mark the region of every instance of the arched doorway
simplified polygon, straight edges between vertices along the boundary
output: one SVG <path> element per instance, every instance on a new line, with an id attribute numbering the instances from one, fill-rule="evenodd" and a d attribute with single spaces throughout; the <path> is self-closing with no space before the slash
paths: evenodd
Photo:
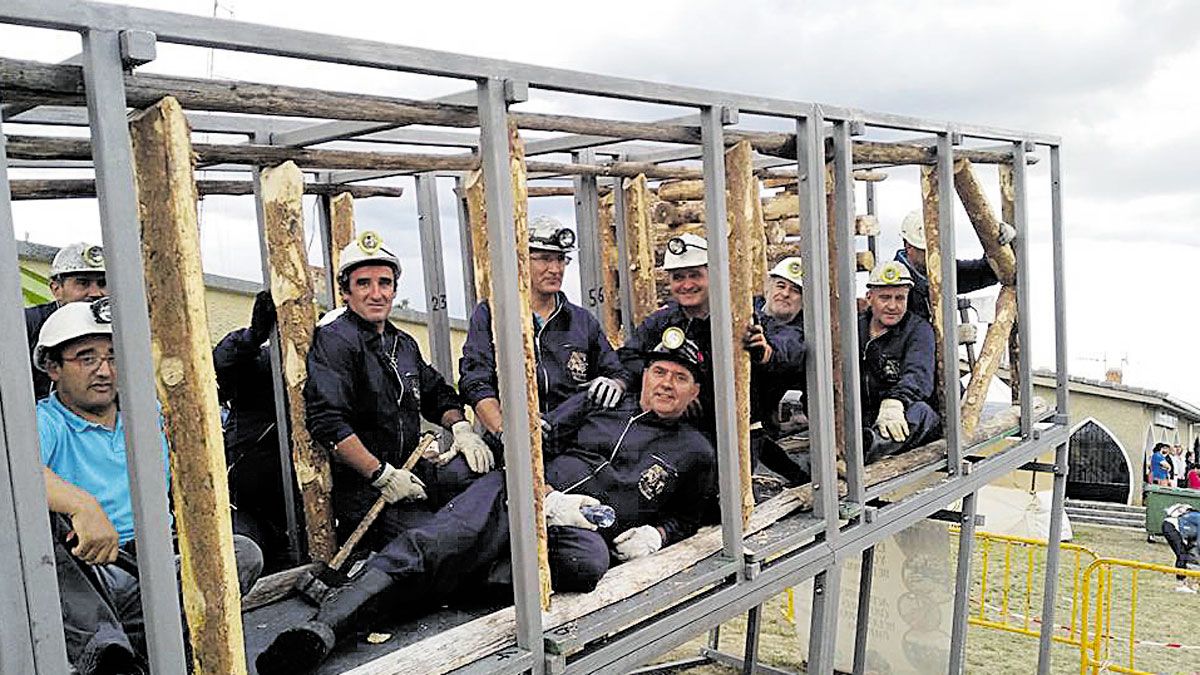
<path id="1" fill-rule="evenodd" d="M 1094 419 L 1088 419 L 1077 427 L 1070 437 L 1069 450 L 1069 471 L 1065 495 L 1069 498 L 1127 504 L 1130 495 L 1131 475 L 1128 459 L 1121 444 L 1104 426 Z"/>

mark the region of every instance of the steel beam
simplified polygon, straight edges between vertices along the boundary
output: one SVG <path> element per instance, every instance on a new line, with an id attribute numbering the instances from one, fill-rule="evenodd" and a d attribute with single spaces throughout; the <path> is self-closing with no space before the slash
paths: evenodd
<path id="1" fill-rule="evenodd" d="M 139 584 L 145 616 L 147 647 L 151 668 L 156 673 L 184 673 L 183 636 L 171 533 L 171 523 L 150 345 L 150 332 L 141 248 L 139 220 L 118 32 L 110 30 L 91 30 L 83 34 L 83 64 L 96 175 L 96 186 L 114 317 L 114 347 L 121 366 L 117 373 L 126 441 L 138 551 Z"/>
<path id="2" fill-rule="evenodd" d="M 958 675 L 964 671 L 965 657 L 965 647 L 968 624 L 969 598 L 972 583 L 971 570 L 973 541 L 976 524 L 976 494 L 972 492 L 962 497 L 962 515 L 960 527 L 954 600 L 953 605 L 949 668 L 950 675 Z"/>
<path id="3" fill-rule="evenodd" d="M 449 380 L 453 378 L 453 363 L 451 349 L 449 316 L 448 312 L 440 213 L 436 177 L 429 174 L 419 174 L 416 178 L 416 186 L 423 275 L 427 305 L 427 323 L 433 367 Z"/>
<path id="4" fill-rule="evenodd" d="M 857 294 L 857 269 L 854 227 L 855 220 L 854 189 L 852 166 L 850 124 L 844 121 L 835 121 L 833 126 L 835 213 L 830 215 L 836 228 L 840 333 L 838 341 L 842 356 L 841 373 L 843 385 L 842 416 L 845 443 L 844 456 L 846 467 L 847 499 L 854 504 L 861 505 L 865 502 L 864 455 L 864 444 L 860 390 L 858 316 L 857 304 L 853 301 Z"/>
<path id="5" fill-rule="evenodd" d="M 614 178 L 613 193 L 614 202 L 613 211 L 613 220 L 619 261 L 626 261 L 630 259 L 628 239 L 626 230 L 625 195 L 623 187 L 624 178 Z M 634 328 L 633 317 L 632 280 L 629 264 L 622 262 L 618 266 L 619 299 L 621 311 L 621 321 L 626 336 L 631 336 Z"/>
<path id="6" fill-rule="evenodd" d="M 1037 670 L 1038 675 L 1049 675 L 1052 661 L 1052 644 L 1057 625 L 1055 621 L 1058 584 L 1058 570 L 1061 557 L 1062 524 L 1067 476 L 1069 472 L 1069 443 L 1062 443 L 1056 447 L 1055 458 L 1056 471 L 1053 478 L 1052 499 L 1046 555 Z"/>
<path id="7" fill-rule="evenodd" d="M 573 177 L 573 184 L 579 267 L 582 305 L 602 322 L 605 308 L 609 302 L 617 302 L 616 298 L 607 298 L 603 281 L 605 268 L 603 259 L 599 223 L 599 205 L 598 184 L 595 176 L 577 175 Z M 595 154 L 588 149 L 573 153 L 574 163 L 591 164 L 595 162 Z"/>
<path id="8" fill-rule="evenodd" d="M 1021 433 L 1026 436 L 1031 434 L 1034 422 L 1032 418 L 1033 392 L 1031 357 L 1032 343 L 1032 334 L 1030 325 L 1031 313 L 1030 303 L 1032 298 L 1030 291 L 1029 246 L 1030 237 L 1027 213 L 1027 175 L 1025 161 L 1025 144 L 1019 142 L 1013 144 L 1014 224 L 1017 234 L 1013 244 L 1016 260 L 1018 342 L 1020 349 L 1018 364 L 1013 364 L 1018 368 L 1020 385 L 1019 392 L 1021 411 Z"/>
<path id="9" fill-rule="evenodd" d="M 746 631 L 741 671 L 744 675 L 755 675 L 758 657 L 758 649 L 761 624 L 762 605 L 756 605 L 750 609 L 747 615 Z"/>
<path id="10" fill-rule="evenodd" d="M 521 309 L 518 286 L 517 249 L 523 243 L 515 240 L 513 195 L 508 138 L 507 106 L 505 81 L 487 78 L 478 84 L 482 168 L 485 182 L 488 237 L 493 276 L 492 305 L 500 396 L 506 433 L 505 455 L 517 641 L 518 646 L 533 653 L 535 674 L 541 672 L 544 658 L 541 623 L 538 545 L 534 529 L 534 502 L 529 419 L 525 405 L 526 381 L 522 328 L 528 320 Z"/>
<path id="11" fill-rule="evenodd" d="M 465 180 L 463 175 L 457 175 L 455 179 L 456 211 L 458 223 L 459 240 L 463 258 L 462 270 L 466 313 L 469 319 L 478 301 L 475 288 L 474 253 L 470 230 L 471 226 L 465 202 Z"/>
<path id="12" fill-rule="evenodd" d="M 854 675 L 863 675 L 866 671 L 866 661 L 870 622 L 870 608 L 873 580 L 874 554 L 874 547 L 869 547 L 862 552 L 856 615 L 855 635 L 852 670 Z"/>
<path id="13" fill-rule="evenodd" d="M 957 266 L 954 218 L 954 206 L 957 201 L 953 184 L 954 135 L 949 129 L 937 135 L 937 163 L 935 169 L 938 180 L 939 206 L 939 235 L 941 278 L 942 367 L 943 379 L 941 384 L 945 415 L 942 425 L 945 436 L 947 452 L 947 472 L 952 476 L 961 469 L 961 433 L 959 421 L 961 381 L 959 371 L 957 329 Z"/>
<path id="14" fill-rule="evenodd" d="M 834 673 L 834 660 L 836 651 L 841 575 L 840 561 L 835 563 L 817 574 L 813 581 L 813 592 L 809 636 L 808 671 L 815 673 Z"/>
<path id="15" fill-rule="evenodd" d="M 1060 415 L 1068 414 L 1069 375 L 1066 322 L 1066 299 L 1064 230 L 1061 176 L 1060 147 L 1052 146 L 1049 151 L 1050 157 L 1052 247 L 1055 331 L 1056 375 L 1056 409 Z"/>

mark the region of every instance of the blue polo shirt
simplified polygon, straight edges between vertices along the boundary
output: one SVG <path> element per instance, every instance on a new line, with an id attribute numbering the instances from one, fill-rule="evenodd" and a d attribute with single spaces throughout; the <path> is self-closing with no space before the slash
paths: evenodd
<path id="1" fill-rule="evenodd" d="M 84 419 L 63 405 L 55 392 L 36 405 L 42 462 L 62 479 L 88 492 L 97 500 L 119 535 L 121 545 L 133 539 L 135 534 L 122 414 L 118 413 L 115 429 L 110 430 L 101 425 Z M 166 437 L 160 432 L 165 470 L 169 484 L 169 463 Z"/>

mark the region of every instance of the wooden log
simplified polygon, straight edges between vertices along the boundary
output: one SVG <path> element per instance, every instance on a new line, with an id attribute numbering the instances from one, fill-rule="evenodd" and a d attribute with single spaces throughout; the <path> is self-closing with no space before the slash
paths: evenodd
<path id="1" fill-rule="evenodd" d="M 864 251 L 857 251 L 855 254 L 857 271 L 862 272 L 872 272 L 875 266 L 875 256 L 871 251 L 866 250 Z"/>
<path id="2" fill-rule="evenodd" d="M 574 196 L 574 189 L 570 186 L 530 186 L 527 190 L 529 198 L 530 197 Z"/>
<path id="3" fill-rule="evenodd" d="M 985 255 L 1000 281 L 1004 285 L 1014 285 L 1016 278 L 1016 265 L 1015 256 L 1011 245 L 999 246 L 1000 221 L 996 217 L 979 182 L 973 172 L 971 162 L 966 160 L 955 160 L 954 179 L 956 190 L 983 247 Z"/>
<path id="4" fill-rule="evenodd" d="M 839 279 L 841 271 L 838 262 L 838 249 L 841 244 L 837 230 L 835 184 L 835 176 L 832 164 L 826 164 L 825 177 L 828 252 L 830 319 L 830 335 L 835 431 L 835 445 L 839 459 L 844 458 L 845 450 L 844 401 L 843 359 L 848 357 L 841 352 L 840 339 L 841 326 L 839 305 L 843 301 L 839 292 Z M 859 355 L 849 355 L 850 359 Z"/>
<path id="5" fill-rule="evenodd" d="M 868 170 L 856 170 L 852 172 L 853 180 L 863 182 L 881 182 L 887 178 L 888 174 L 882 171 Z"/>
<path id="6" fill-rule="evenodd" d="M 290 420 L 293 461 L 303 503 L 309 554 L 313 559 L 327 561 L 334 553 L 335 546 L 330 499 L 331 481 L 328 451 L 316 446 L 309 435 L 305 421 L 305 404 L 302 391 L 307 377 L 306 359 L 311 344 L 316 321 L 315 300 L 304 236 L 302 197 L 303 175 L 293 163 L 262 170 L 261 180 L 269 265 L 268 274 L 272 296 L 277 310 L 283 371 Z"/>
<path id="7" fill-rule="evenodd" d="M 533 481 L 533 525 L 537 541 L 541 603 L 543 611 L 550 608 L 552 588 L 549 563 L 547 535 L 543 506 L 543 494 L 546 490 L 542 451 L 542 433 L 535 433 L 541 426 L 534 330 L 532 321 L 527 320 L 522 322 L 527 408 L 530 429 L 535 430 L 530 439 L 530 462 Z M 517 277 L 520 317 L 532 317 L 529 247 L 525 243 L 529 241 L 528 218 L 527 178 L 524 147 L 515 120 L 510 119 L 508 128 L 509 158 L 513 199 L 513 223 L 517 248 Z"/>
<path id="8" fill-rule="evenodd" d="M 329 201 L 332 269 L 335 274 L 340 265 L 340 252 L 355 239 L 354 210 L 353 197 L 348 193 L 343 192 L 332 197 Z M 342 304 L 341 293 L 334 293 L 333 306 L 339 308 Z"/>
<path id="9" fill-rule="evenodd" d="M 666 181 L 659 185 L 656 195 L 659 200 L 675 202 L 684 201 L 702 201 L 704 197 L 703 180 L 676 180 L 674 181 Z"/>
<path id="10" fill-rule="evenodd" d="M 795 256 L 800 256 L 800 242 L 793 240 L 778 244 L 772 244 L 768 243 L 766 247 L 767 260 L 776 263 L 786 257 Z"/>
<path id="11" fill-rule="evenodd" d="M 654 204 L 652 211 L 652 220 L 656 223 L 672 226 L 694 223 L 703 223 L 705 218 L 705 207 L 703 201 L 672 202 L 659 201 Z"/>
<path id="12" fill-rule="evenodd" d="M 178 102 L 169 97 L 135 116 L 130 124 L 138 200 L 156 389 L 170 449 L 171 479 L 175 498 L 175 529 L 178 539 L 183 606 L 191 633 L 193 672 L 218 674 L 247 672 L 221 420 L 205 303 L 205 289 L 200 253 L 199 228 L 188 123 Z"/>
<path id="13" fill-rule="evenodd" d="M 776 245 L 784 243 L 788 236 L 787 228 L 782 223 L 785 221 L 764 221 L 764 228 L 766 243 L 770 245 Z"/>
<path id="14" fill-rule="evenodd" d="M 683 571 L 722 549 L 720 526 L 703 527 L 696 535 L 649 556 L 618 565 L 609 571 L 594 590 L 588 593 L 566 593 L 557 595 L 553 610 L 543 616 L 543 627 L 548 630 L 563 626 L 586 615 L 633 596 Z M 441 675 L 514 644 L 516 635 L 515 611 L 510 607 L 468 622 L 349 670 L 343 675 Z M 896 456 L 885 458 L 864 468 L 867 485 L 876 485 L 945 458 L 945 441 L 940 440 Z M 744 529 L 747 538 L 797 511 L 810 510 L 813 502 L 811 486 L 805 485 L 786 490 L 756 507 Z M 999 414 L 978 427 L 975 434 L 964 439 L 964 446 L 973 445 L 1008 432 L 1019 425 L 1020 410 L 1014 407 Z M 1048 409 L 1039 398 L 1035 403 L 1035 417 Z"/>
<path id="15" fill-rule="evenodd" d="M 485 189 L 481 170 L 472 170 L 464 180 L 464 198 L 468 219 L 472 247 L 476 298 L 478 302 L 489 301 L 492 296 L 490 252 L 487 231 L 487 219 Z"/>
<path id="16" fill-rule="evenodd" d="M 941 265 L 940 238 L 940 201 L 939 182 L 936 167 L 922 166 L 920 182 L 921 189 L 923 222 L 926 241 L 925 257 L 928 286 L 928 310 L 935 336 L 935 384 L 934 388 L 937 411 L 943 421 L 947 420 L 942 384 L 944 375 L 943 358 L 943 316 L 942 291 L 943 271 Z M 948 311 L 955 312 L 956 308 L 951 307 Z"/>
<path id="17" fill-rule="evenodd" d="M 628 260 L 624 263 L 629 266 L 631 285 L 632 313 L 633 325 L 638 325 L 659 306 L 654 280 L 655 267 L 655 249 L 651 219 L 652 199 L 645 175 L 625 181 L 623 188 L 625 192 L 625 217 L 624 221 Z"/>
<path id="18" fill-rule="evenodd" d="M 762 207 L 764 218 L 769 221 L 790 218 L 798 218 L 800 213 L 800 203 L 798 194 L 788 193 L 781 193 L 763 199 Z"/>
<path id="19" fill-rule="evenodd" d="M 1010 397 L 1011 403 L 1019 403 L 1021 387 L 1021 375 L 1017 366 L 1020 361 L 1020 340 L 1019 323 L 1014 315 L 1012 327 L 1008 342 L 1009 369 L 1010 373 L 1009 384 L 1011 393 Z M 1011 224 L 1015 222 L 1015 185 L 1013 167 L 1006 165 L 1000 165 L 998 169 L 1000 188 L 1001 219 L 1005 222 Z"/>
<path id="20" fill-rule="evenodd" d="M 961 418 L 963 433 L 970 436 L 979 420 L 990 384 L 998 369 L 1016 318 L 1017 302 L 1015 288 L 1010 286 L 1003 286 L 997 299 L 995 320 L 988 329 L 962 401 Z"/>
<path id="21" fill-rule="evenodd" d="M 879 236 L 881 231 L 877 216 L 870 214 L 861 214 L 856 216 L 855 225 L 855 232 L 856 236 Z"/>
<path id="22" fill-rule="evenodd" d="M 95 182 L 91 179 L 21 179 L 10 181 L 12 200 L 41 200 L 91 198 L 96 197 Z M 331 195 L 347 193 L 356 198 L 379 197 L 401 197 L 404 189 L 397 187 L 354 185 L 342 185 L 323 183 L 305 183 L 304 193 L 314 195 Z M 212 196 L 240 196 L 253 194 L 253 182 L 238 180 L 203 180 L 195 182 L 199 197 Z"/>
<path id="23" fill-rule="evenodd" d="M 623 345 L 625 338 L 621 318 L 620 287 L 618 267 L 620 263 L 614 220 L 614 194 L 610 192 L 600 196 L 598 226 L 601 244 L 601 254 L 603 263 L 602 278 L 605 293 L 609 301 L 604 304 L 601 319 L 601 323 L 610 342 L 615 348 Z"/>
<path id="24" fill-rule="evenodd" d="M 759 183 L 753 172 L 753 150 L 748 143 L 739 143 L 725 153 L 729 258 L 729 277 L 732 332 L 737 340 L 753 322 L 753 298 L 763 289 L 764 239 Z M 747 522 L 754 507 L 750 437 L 750 395 L 751 365 L 748 352 L 735 348 L 733 358 L 734 388 L 743 527 Z"/>

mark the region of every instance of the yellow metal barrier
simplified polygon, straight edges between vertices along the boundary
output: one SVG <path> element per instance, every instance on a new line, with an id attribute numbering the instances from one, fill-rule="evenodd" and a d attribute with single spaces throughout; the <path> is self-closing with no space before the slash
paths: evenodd
<path id="1" fill-rule="evenodd" d="M 1164 671 L 1160 663 L 1154 671 L 1137 668 L 1137 646 L 1142 645 L 1177 650 L 1198 650 L 1200 646 L 1142 640 L 1137 637 L 1139 596 L 1142 584 L 1141 576 L 1144 571 L 1160 577 L 1164 575 L 1181 576 L 1200 581 L 1200 571 L 1178 569 L 1171 566 L 1121 559 L 1099 558 L 1088 565 L 1083 576 L 1083 599 L 1078 646 L 1080 653 L 1080 675 L 1086 675 L 1089 671 L 1094 675 L 1103 671 L 1145 675 Z M 1113 629 L 1113 611 L 1114 589 L 1116 589 L 1121 613 L 1128 612 L 1127 632 Z M 1167 619 L 1191 620 L 1195 613 L 1188 603 L 1170 602 L 1178 613 Z M 1114 580 L 1114 570 L 1128 571 L 1128 606 L 1125 605 L 1125 587 Z M 1162 581 L 1155 583 L 1152 578 L 1151 588 L 1163 592 Z M 1127 643 L 1128 651 L 1114 649 L 1114 643 Z M 1173 584 L 1174 579 L 1168 578 L 1162 580 Z M 1095 593 L 1090 592 L 1095 579 Z M 1181 663 L 1191 663 L 1185 656 Z M 1176 671 L 1175 667 L 1168 666 L 1168 671 Z M 1095 597 L 1095 608 L 1091 606 Z"/>

